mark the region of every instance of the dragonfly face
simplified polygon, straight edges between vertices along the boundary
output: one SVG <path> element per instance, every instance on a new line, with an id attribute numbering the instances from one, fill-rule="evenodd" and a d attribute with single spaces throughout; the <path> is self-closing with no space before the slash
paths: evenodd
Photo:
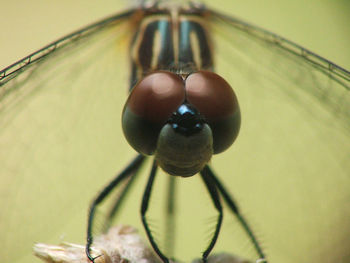
<path id="1" fill-rule="evenodd" d="M 211 158 L 212 153 L 219 153 L 227 149 L 233 142 L 238 134 L 240 123 L 240 114 L 237 99 L 229 84 L 219 76 L 212 72 L 202 71 L 214 69 L 210 35 L 205 22 L 205 12 L 201 9 L 192 8 L 186 9 L 182 6 L 173 5 L 162 9 L 154 8 L 147 10 L 138 25 L 131 46 L 132 69 L 131 84 L 131 93 L 124 109 L 122 121 L 124 133 L 129 142 L 138 152 L 148 155 L 154 154 L 158 164 L 168 173 L 177 176 L 191 176 L 201 171 Z"/>
<path id="2" fill-rule="evenodd" d="M 200 71 L 192 74 L 185 80 L 170 72 L 156 72 L 143 78 L 132 90 L 123 112 L 122 120 L 124 133 L 130 144 L 139 152 L 147 155 L 154 154 L 159 165 L 168 173 L 177 176 L 191 176 L 201 171 L 211 158 L 212 153 L 218 153 L 228 148 L 237 136 L 240 124 L 240 117 L 238 103 L 234 93 L 226 81 L 214 73 Z"/>
<path id="3" fill-rule="evenodd" d="M 26 204 L 24 209 L 16 209 L 19 218 L 26 218 L 26 225 L 14 223 L 13 216 L 0 216 L 1 242 L 9 253 L 3 260 L 11 262 L 34 242 L 42 241 L 60 231 L 62 220 L 53 220 L 60 217 L 68 218 L 69 212 L 82 211 L 78 224 L 84 224 L 86 201 L 94 194 L 96 181 L 104 181 L 121 168 L 115 159 L 125 162 L 132 156 L 126 149 L 133 148 L 141 153 L 114 182 L 123 188 L 140 168 L 146 156 L 153 155 L 156 161 L 149 177 L 142 204 L 142 221 L 154 250 L 166 262 L 170 257 L 156 241 L 159 234 L 150 230 L 145 219 L 153 182 L 157 180 L 156 174 L 158 166 L 170 174 L 188 177 L 199 171 L 210 196 L 208 208 L 218 213 L 208 241 L 202 259 L 206 258 L 226 233 L 226 227 L 219 233 L 221 222 L 221 202 L 226 202 L 230 209 L 224 218 L 238 218 L 238 227 L 244 231 L 243 239 L 234 233 L 227 239 L 225 250 L 235 253 L 238 246 L 248 244 L 252 260 L 264 258 L 265 253 L 260 246 L 267 247 L 268 262 L 341 262 L 349 258 L 348 217 L 349 183 L 347 175 L 350 167 L 346 161 L 349 155 L 348 138 L 349 72 L 282 38 L 236 19 L 200 6 L 161 5 L 138 7 L 104 20 L 54 43 L 16 64 L 0 72 L 1 104 L 0 118 L 1 170 L 3 185 L 0 193 L 12 202 L 0 202 L 5 209 L 19 202 Z M 243 201 L 249 220 L 255 222 L 252 230 L 225 188 L 207 164 L 210 158 L 221 179 L 231 175 L 230 191 Z M 15 249 L 7 245 L 10 233 L 18 241 L 30 235 L 30 241 Z M 131 37 L 124 49 L 115 46 L 125 40 L 124 36 Z M 131 147 L 121 149 L 119 145 L 124 145 L 122 130 Z M 27 187 L 13 189 L 14 180 Z M 92 209 L 89 225 L 96 225 Z M 36 229 L 50 229 L 39 236 Z M 196 200 L 196 195 L 189 191 L 189 199 Z M 124 87 L 130 91 L 128 98 L 124 97 Z M 67 185 L 75 189 L 69 195 Z M 329 237 L 326 245 L 322 241 L 325 236 Z M 193 213 L 188 213 L 188 219 L 194 219 Z M 112 218 L 116 211 L 109 209 Z M 33 174 L 39 184 L 33 183 Z M 255 228 L 260 231 L 256 239 Z M 42 225 L 43 219 L 50 227 Z M 192 230 L 186 237 L 192 237 Z"/>

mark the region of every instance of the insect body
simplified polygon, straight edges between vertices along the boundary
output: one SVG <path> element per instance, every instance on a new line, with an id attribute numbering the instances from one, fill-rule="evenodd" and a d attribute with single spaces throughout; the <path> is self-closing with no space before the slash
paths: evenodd
<path id="1" fill-rule="evenodd" d="M 347 143 L 349 139 L 350 72 L 287 39 L 231 16 L 190 1 L 159 0 L 142 4 L 87 26 L 48 45 L 0 71 L 0 159 L 1 189 L 0 242 L 5 253 L 1 261 L 15 262 L 30 250 L 33 243 L 39 241 L 47 242 L 62 230 L 62 220 L 86 208 L 86 201 L 102 176 L 110 176 L 118 169 L 116 160 L 123 160 L 126 149 L 119 146 L 124 143 L 128 150 L 135 149 L 139 154 L 94 199 L 89 211 L 86 252 L 92 262 L 97 255 L 90 250 L 99 222 L 96 211 L 110 201 L 114 201 L 105 218 L 105 230 L 120 213 L 120 207 L 146 159 L 152 159 L 153 165 L 142 197 L 141 219 L 152 247 L 164 263 L 173 258 L 171 238 L 165 241 L 167 248 L 162 247 L 147 219 L 152 191 L 159 169 L 165 171 L 169 189 L 166 199 L 166 237 L 172 237 L 175 231 L 174 203 L 177 196 L 175 182 L 199 178 L 203 181 L 213 206 L 216 212 L 214 228 L 203 247 L 202 260 L 206 261 L 218 241 L 225 240 L 226 231 L 220 231 L 224 213 L 227 209 L 244 237 L 234 234 L 228 239 L 244 248 L 249 243 L 251 259 L 262 262 L 267 260 L 261 243 L 227 189 L 214 173 L 209 162 L 217 154 L 215 166 L 221 176 L 232 176 L 231 190 L 244 202 L 251 198 L 251 203 L 244 205 L 254 213 L 266 244 L 269 262 L 349 262 L 349 235 L 345 230 L 349 229 L 349 162 L 350 148 Z M 245 253 L 225 241 L 226 252 Z M 192 242 L 192 231 L 185 232 L 186 236 L 182 243 Z M 196 210 L 184 216 L 197 220 Z M 186 197 L 194 199 L 191 191 Z M 128 46 L 122 44 L 129 37 Z"/>
<path id="2" fill-rule="evenodd" d="M 154 249 L 164 262 L 169 262 L 167 256 L 160 250 L 151 233 L 145 216 L 147 211 L 150 194 L 158 165 L 171 176 L 189 177 L 199 173 L 206 185 L 215 207 L 219 213 L 215 231 L 209 245 L 202 254 L 205 262 L 219 235 L 222 219 L 222 210 L 219 194 L 228 203 L 232 211 L 242 220 L 242 224 L 252 241 L 260 257 L 265 258 L 263 253 L 247 222 L 243 218 L 233 200 L 207 165 L 213 154 L 221 153 L 231 146 L 238 134 L 240 125 L 240 111 L 238 101 L 234 92 L 228 83 L 221 77 L 214 72 L 213 53 L 209 30 L 205 22 L 206 14 L 205 9 L 191 7 L 175 6 L 162 8 L 155 6 L 148 9 L 141 10 L 136 15 L 141 17 L 135 30 L 130 51 L 132 63 L 130 93 L 122 115 L 122 123 L 124 134 L 131 146 L 141 154 L 135 159 L 133 163 L 112 182 L 97 198 L 91 207 L 89 225 L 91 223 L 96 205 L 103 200 L 114 187 L 135 170 L 139 168 L 145 156 L 154 155 L 155 159 L 148 183 L 143 198 L 141 213 L 143 223 L 150 241 Z M 88 234 L 87 255 L 93 262 L 94 258 L 90 255 L 91 234 L 89 229 Z"/>

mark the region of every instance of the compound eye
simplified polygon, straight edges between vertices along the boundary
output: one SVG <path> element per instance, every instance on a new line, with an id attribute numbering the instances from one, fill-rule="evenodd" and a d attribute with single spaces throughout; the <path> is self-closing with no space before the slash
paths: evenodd
<path id="1" fill-rule="evenodd" d="M 187 100 L 192 104 L 199 110 L 201 114 L 205 116 L 208 121 L 214 121 L 221 118 L 224 118 L 234 113 L 238 108 L 238 102 L 236 96 L 231 87 L 223 78 L 216 74 L 212 72 L 203 71 L 199 71 L 190 75 L 186 80 L 186 92 Z"/>
<path id="2" fill-rule="evenodd" d="M 138 82 L 132 90 L 126 105 L 133 113 L 142 118 L 151 122 L 157 122 L 164 123 L 181 104 L 185 98 L 185 93 L 183 81 L 179 76 L 169 72 L 156 72 L 147 76 Z"/>
<path id="3" fill-rule="evenodd" d="M 214 153 L 218 153 L 227 149 L 234 141 L 238 134 L 240 126 L 240 114 L 239 105 L 235 94 L 230 85 L 221 77 L 213 72 L 203 71 L 199 71 L 188 76 L 185 83 L 186 95 L 187 101 L 194 105 L 205 118 L 212 130 L 213 136 L 213 143 Z"/>
<path id="4" fill-rule="evenodd" d="M 172 114 L 183 102 L 185 99 L 185 95 L 184 84 L 182 78 L 170 72 L 160 71 L 146 76 L 134 86 L 125 105 L 122 117 L 122 122 L 124 134 L 128 141 L 134 149 L 143 154 L 152 154 L 155 150 L 157 140 L 160 130 Z"/>

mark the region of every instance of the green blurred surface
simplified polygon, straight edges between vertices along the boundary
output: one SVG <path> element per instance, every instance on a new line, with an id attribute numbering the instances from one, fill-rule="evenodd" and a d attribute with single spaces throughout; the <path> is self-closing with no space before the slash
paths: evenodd
<path id="1" fill-rule="evenodd" d="M 349 200 L 337 200 L 337 190 L 341 193 L 350 188 L 347 159 L 340 161 L 336 158 L 349 149 L 349 138 L 332 130 L 331 122 L 325 123 L 330 125 L 326 131 L 318 133 L 310 129 L 308 121 L 298 122 L 293 102 L 278 110 L 284 116 L 296 117 L 292 120 L 299 125 L 301 139 L 299 143 L 307 142 L 312 148 L 304 149 L 298 142 L 291 148 L 286 143 L 285 154 L 289 156 L 298 156 L 300 148 L 306 151 L 316 162 L 310 163 L 313 159 L 307 159 L 285 170 L 280 149 L 288 135 L 279 133 L 276 126 L 265 132 L 276 133 L 274 144 L 264 140 L 250 141 L 255 137 L 253 132 L 259 132 L 259 127 L 252 131 L 243 128 L 236 146 L 228 153 L 213 159 L 214 169 L 225 178 L 247 216 L 255 227 L 268 253 L 273 253 L 272 257 L 278 259 L 285 257 L 292 251 L 298 251 L 300 258 L 307 258 L 306 262 L 313 262 L 310 255 L 323 256 L 320 252 L 329 253 L 327 230 L 323 228 L 318 232 L 318 221 L 326 222 L 328 228 L 338 231 L 337 227 L 343 225 L 350 218 L 343 218 L 339 210 L 350 207 L 327 207 L 336 203 L 349 204 Z M 59 145 L 54 145 L 68 170 L 61 169 L 56 173 L 65 172 L 72 174 L 71 178 L 65 176 L 65 181 L 60 180 L 60 176 L 47 178 L 45 182 L 51 181 L 51 186 L 40 184 L 40 177 L 13 178 L 9 177 L 1 178 L 2 182 L 1 189 L 8 187 L 17 191 L 3 195 L 7 192 L 2 190 L 0 196 L 1 214 L 7 218 L 14 218 L 13 224 L 6 223 L 6 229 L 0 224 L 1 242 L 6 242 L 5 258 L 12 258 L 8 254 L 24 253 L 25 257 L 17 262 L 37 262 L 30 253 L 31 242 L 49 242 L 56 243 L 60 240 L 82 242 L 85 237 L 85 227 L 87 206 L 91 199 L 113 174 L 124 166 L 133 154 L 124 141 L 117 157 L 113 156 L 105 156 L 105 152 L 97 153 L 98 159 L 91 160 L 86 149 L 86 139 L 93 145 L 106 138 L 95 139 L 93 134 L 99 129 L 110 129 L 108 135 L 112 142 L 100 148 L 107 151 L 121 142 L 113 140 L 113 136 L 122 136 L 117 124 L 111 124 L 105 115 L 98 128 L 84 130 L 84 137 L 78 130 L 75 136 L 80 139 L 79 146 L 65 156 L 66 149 Z M 350 30 L 348 26 L 348 18 L 350 14 L 350 5 L 348 1 L 315 0 L 307 1 L 272 0 L 260 1 L 231 1 L 215 1 L 215 7 L 284 36 L 346 68 L 350 68 Z M 125 5 L 113 0 L 100 2 L 92 1 L 22 1 L 2 2 L 0 22 L 2 26 L 0 46 L 0 69 L 5 66 L 59 37 L 106 15 L 113 13 Z M 130 224 L 139 225 L 139 199 L 145 182 L 139 182 L 137 193 L 129 203 L 137 205 L 128 209 L 125 217 Z M 46 147 L 35 150 L 35 156 L 30 158 L 24 156 L 18 159 L 19 166 L 31 171 L 31 161 L 40 162 L 41 158 L 46 159 Z M 243 178 L 229 178 L 233 165 L 239 174 L 244 174 L 244 167 L 249 167 L 249 163 L 253 158 L 261 160 L 256 166 L 257 174 Z M 210 205 L 201 203 L 201 226 L 210 231 L 213 224 L 213 211 L 204 215 Z M 69 170 L 70 162 L 74 162 L 73 155 L 79 155 L 85 166 L 86 176 L 79 174 L 74 177 L 74 171 Z M 190 205 L 196 205 L 196 198 L 183 210 L 182 225 L 192 232 L 191 223 L 196 225 L 197 218 L 187 218 L 192 209 Z M 27 240 L 24 234 L 20 240 L 13 240 L 11 233 L 15 233 L 19 222 L 26 226 L 21 229 L 27 229 L 28 236 L 37 236 L 38 240 Z M 196 189 L 196 196 L 201 195 L 201 190 L 196 188 L 199 179 L 192 179 L 184 183 L 183 195 Z M 315 215 L 310 208 L 314 198 L 320 198 L 320 206 L 325 206 L 321 214 Z M 255 156 L 252 152 L 256 143 L 260 147 L 270 147 L 268 156 Z M 58 228 L 50 239 L 42 240 L 40 232 L 50 228 L 51 224 Z M 301 232 L 296 233 L 295 229 L 318 233 L 308 239 L 307 243 L 295 243 L 305 233 Z M 22 195 L 29 186 L 33 192 L 48 192 L 48 196 L 41 194 L 41 198 Z M 239 95 L 243 98 L 242 104 L 249 108 L 249 94 L 245 94 L 241 91 Z M 185 253 L 197 255 L 200 252 L 191 252 L 192 248 L 183 242 Z M 21 155 L 21 148 L 10 151 L 14 159 Z M 31 218 L 40 218 L 41 222 L 35 222 L 36 227 L 41 226 L 42 230 L 31 226 Z M 107 95 L 98 102 L 102 105 L 114 97 Z M 307 173 L 313 176 L 306 178 L 292 176 L 297 173 Z M 270 110 L 274 107 L 280 107 L 281 103 L 271 99 Z M 342 243 L 338 247 L 334 247 L 333 254 L 342 253 Z M 61 218 L 56 215 L 56 206 L 64 211 Z M 267 177 L 258 170 L 268 171 L 276 177 Z M 319 179 L 316 171 L 324 172 L 328 175 Z M 21 210 L 23 218 L 17 219 L 16 210 Z M 252 111 L 248 114 L 260 114 L 263 119 L 264 112 Z M 21 134 L 29 137 L 32 132 L 23 130 Z M 53 169 L 48 163 L 41 166 L 49 170 Z M 48 139 L 54 141 L 57 135 L 53 133 Z M 331 139 L 327 137 L 329 130 L 335 136 Z M 75 197 L 75 200 L 66 200 L 66 195 Z M 95 179 L 94 174 L 101 174 L 101 178 Z M 292 125 L 284 123 L 285 130 Z M 248 254 L 251 249 L 248 244 L 242 244 L 247 246 Z M 71 184 L 80 188 L 70 189 Z M 38 144 L 42 139 L 37 136 Z M 231 156 L 237 156 L 233 162 Z M 271 166 L 271 160 L 277 163 Z M 349 232 L 348 228 L 340 231 Z M 319 169 L 311 169 L 317 165 Z M 313 240 L 316 247 L 311 246 Z M 20 130 L 26 127 L 16 127 Z M 304 217 L 297 216 L 304 213 Z M 290 250 L 283 249 L 290 246 Z M 277 177 L 281 174 L 285 177 Z M 19 206 L 23 202 L 24 207 Z"/>

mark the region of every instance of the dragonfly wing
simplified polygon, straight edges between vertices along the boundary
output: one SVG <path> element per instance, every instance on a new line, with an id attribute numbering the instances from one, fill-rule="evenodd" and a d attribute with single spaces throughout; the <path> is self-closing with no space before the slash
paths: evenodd
<path id="1" fill-rule="evenodd" d="M 34 242 L 57 243 L 60 236 L 64 233 L 70 234 L 65 240 L 78 240 L 84 243 L 88 203 L 96 192 L 134 155 L 123 138 L 120 126 L 120 117 L 128 91 L 128 50 L 130 31 L 129 19 L 133 11 L 129 11 L 104 20 L 59 40 L 6 69 L 1 71 L 0 104 L 0 172 L 1 176 L 0 197 L 0 241 L 3 251 L 2 262 L 30 262 Z"/>
<path id="2" fill-rule="evenodd" d="M 257 230 L 271 262 L 345 262 L 350 259 L 349 246 L 350 242 L 349 227 L 350 210 L 348 205 L 350 200 L 350 164 L 347 160 L 350 155 L 350 73 L 345 70 L 285 39 L 231 17 L 213 11 L 210 15 L 211 27 L 214 34 L 214 43 L 216 58 L 216 71 L 229 82 L 237 94 L 242 114 L 242 127 L 237 140 L 229 151 L 214 158 L 213 166 L 219 176 L 225 175 L 224 180 L 242 208 L 253 221 L 253 230 Z"/>

